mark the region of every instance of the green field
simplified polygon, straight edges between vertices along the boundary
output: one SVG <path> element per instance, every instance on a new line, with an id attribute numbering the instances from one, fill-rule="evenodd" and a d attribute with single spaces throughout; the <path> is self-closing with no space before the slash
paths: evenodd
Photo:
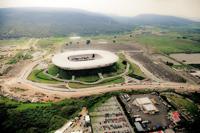
<path id="1" fill-rule="evenodd" d="M 0 40 L 0 46 L 5 46 L 14 45 L 18 46 L 16 45 L 23 45 L 27 44 L 27 42 L 31 39 L 27 38 L 20 38 L 18 39 L 10 39 Z"/>
<path id="2" fill-rule="evenodd" d="M 49 77 L 43 73 L 43 70 L 33 70 L 30 75 L 29 75 L 27 79 L 33 81 L 33 82 L 44 83 L 52 83 L 50 84 L 60 83 L 60 82 L 53 79 Z"/>
<path id="3" fill-rule="evenodd" d="M 177 36 L 168 35 L 160 36 L 159 36 L 148 34 L 144 35 L 140 35 L 135 38 L 138 43 L 141 44 L 147 47 L 152 49 L 156 52 L 161 52 L 165 53 L 165 54 L 186 52 L 187 53 L 200 52 L 200 44 L 197 42 L 187 39 L 178 39 Z"/>
<path id="4" fill-rule="evenodd" d="M 66 37 L 50 37 L 48 38 L 44 38 L 39 40 L 37 44 L 37 46 L 41 47 L 39 48 L 47 49 L 52 48 L 52 47 L 57 45 L 61 45 L 68 41 L 68 38 Z"/>
<path id="5" fill-rule="evenodd" d="M 98 86 L 106 85 L 113 84 L 123 83 L 124 82 L 124 78 L 120 77 L 116 77 L 118 78 L 114 78 L 106 80 L 97 84 L 91 85 L 78 83 L 72 82 L 69 83 L 69 87 L 76 89 L 85 88 L 93 87 Z"/>

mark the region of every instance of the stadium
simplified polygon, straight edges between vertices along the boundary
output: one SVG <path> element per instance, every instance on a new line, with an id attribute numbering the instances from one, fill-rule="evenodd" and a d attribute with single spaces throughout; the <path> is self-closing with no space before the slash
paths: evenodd
<path id="1" fill-rule="evenodd" d="M 108 51 L 100 50 L 80 50 L 78 51 L 70 51 L 54 55 L 52 59 L 53 64 L 58 67 L 65 70 L 79 70 L 92 69 L 105 67 L 110 66 L 115 63 L 119 60 L 119 57 L 113 53 Z"/>
<path id="2" fill-rule="evenodd" d="M 41 82 L 53 84 L 62 83 L 67 83 L 67 87 L 74 88 L 87 88 L 96 86 L 112 84 L 123 83 L 125 82 L 125 76 L 135 72 L 134 71 L 133 69 L 122 53 L 116 53 L 116 54 L 112 52 L 104 50 L 95 50 L 89 49 L 91 50 L 78 50 L 72 51 L 72 50 L 61 53 L 55 54 L 51 59 L 52 62 L 47 61 L 47 65 L 46 68 L 38 70 L 37 68 L 33 70 L 28 79 L 34 82 L 38 82 L 41 83 Z M 129 75 L 135 77 L 134 73 L 134 75 Z M 42 66 L 37 66 L 40 67 L 44 67 Z"/>

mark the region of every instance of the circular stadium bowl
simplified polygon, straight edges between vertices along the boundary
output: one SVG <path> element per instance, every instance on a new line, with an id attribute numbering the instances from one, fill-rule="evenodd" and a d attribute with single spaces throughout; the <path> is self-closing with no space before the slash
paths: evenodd
<path id="1" fill-rule="evenodd" d="M 119 57 L 113 53 L 108 51 L 100 50 L 80 50 L 78 51 L 69 51 L 62 53 L 54 55 L 52 59 L 53 64 L 60 68 L 64 69 L 65 70 L 78 70 L 91 69 L 104 67 L 109 66 L 113 64 L 118 61 Z"/>

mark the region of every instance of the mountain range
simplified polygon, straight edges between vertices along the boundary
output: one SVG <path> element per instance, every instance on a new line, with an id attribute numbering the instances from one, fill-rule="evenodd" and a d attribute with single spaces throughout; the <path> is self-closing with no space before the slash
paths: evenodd
<path id="1" fill-rule="evenodd" d="M 133 17 L 128 17 L 110 16 L 102 14 L 95 13 L 82 10 L 73 9 L 39 8 L 0 8 L 0 38 L 21 37 L 37 37 L 60 36 L 64 36 L 69 35 L 74 33 L 76 34 L 83 35 L 110 34 L 122 32 L 131 31 L 134 27 L 143 25 L 166 26 L 178 26 L 189 25 L 197 22 L 190 20 L 182 18 L 171 16 L 166 16 L 151 14 L 144 14 Z"/>

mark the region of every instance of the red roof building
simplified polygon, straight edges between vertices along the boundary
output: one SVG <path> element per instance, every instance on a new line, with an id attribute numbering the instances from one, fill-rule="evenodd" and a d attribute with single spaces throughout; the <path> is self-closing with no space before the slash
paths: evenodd
<path id="1" fill-rule="evenodd" d="M 173 111 L 175 112 L 171 112 L 171 120 L 175 123 L 177 123 L 181 121 L 179 112 L 177 111 Z"/>

